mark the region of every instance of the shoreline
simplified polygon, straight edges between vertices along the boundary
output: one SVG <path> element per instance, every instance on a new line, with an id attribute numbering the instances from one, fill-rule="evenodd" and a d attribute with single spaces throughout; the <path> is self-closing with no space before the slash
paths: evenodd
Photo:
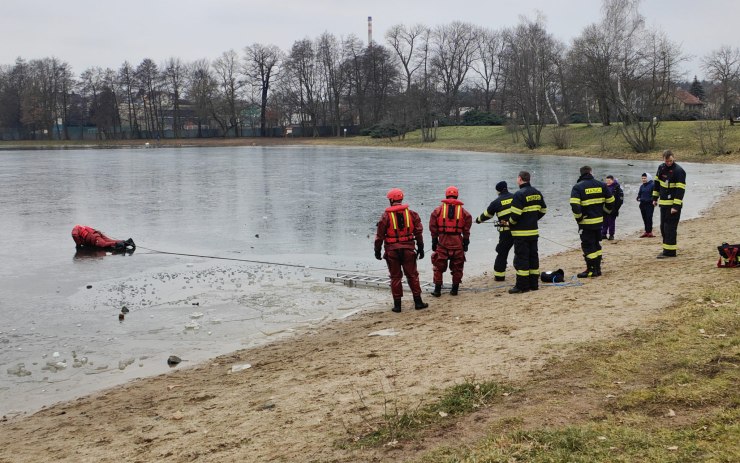
<path id="1" fill-rule="evenodd" d="M 634 233 L 626 239 L 604 242 L 605 276 L 576 286 L 544 287 L 537 293 L 510 296 L 499 289 L 482 293 L 463 293 L 455 299 L 445 294 L 439 299 L 429 297 L 430 308 L 416 313 L 406 297 L 402 314 L 393 314 L 383 305 L 259 347 L 237 351 L 188 368 L 140 380 L 46 408 L 36 413 L 2 420 L 0 461 L 13 454 L 13 461 L 41 461 L 52 457 L 59 461 L 79 461 L 80 456 L 98 461 L 160 460 L 167 456 L 177 460 L 217 461 L 250 458 L 260 461 L 283 459 L 294 461 L 309 455 L 321 460 L 356 461 L 372 456 L 399 460 L 416 454 L 412 448 L 370 450 L 366 454 L 336 447 L 334 443 L 363 429 L 362 408 L 377 416 L 383 409 L 383 396 L 411 404 L 470 377 L 518 382 L 534 377 L 548 358 L 563 358 L 578 344 L 593 339 L 604 339 L 645 322 L 668 302 L 682 299 L 693 285 L 734 277 L 731 270 L 706 271 L 717 261 L 716 240 L 730 240 L 740 223 L 740 213 L 727 206 L 740 200 L 740 192 L 735 188 L 696 218 L 680 222 L 678 259 L 660 264 L 662 268 L 676 271 L 650 272 L 660 245 L 659 239 L 639 240 Z M 566 268 L 566 281 L 583 266 L 579 250 L 569 250 L 547 257 L 542 268 Z M 400 334 L 388 337 L 368 337 L 369 332 L 392 328 Z M 230 365 L 250 363 L 251 369 L 229 374 Z M 666 287 L 665 298 L 654 298 L 655 285 Z M 486 282 L 486 276 L 468 279 L 464 287 Z"/>

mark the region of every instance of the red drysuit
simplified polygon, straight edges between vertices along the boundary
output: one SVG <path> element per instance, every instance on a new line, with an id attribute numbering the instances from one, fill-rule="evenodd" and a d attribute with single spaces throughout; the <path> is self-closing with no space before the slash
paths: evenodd
<path id="1" fill-rule="evenodd" d="M 443 273 L 447 270 L 448 262 L 452 277 L 452 284 L 461 284 L 465 259 L 465 250 L 469 241 L 472 218 L 471 214 L 463 208 L 463 202 L 453 198 L 442 199 L 442 204 L 433 211 L 430 218 L 430 230 L 434 247 L 436 248 L 433 253 L 431 259 L 434 271 L 433 280 L 435 284 L 443 284 Z"/>
<path id="2" fill-rule="evenodd" d="M 79 225 L 75 225 L 71 233 L 77 247 L 91 247 L 107 249 L 122 250 L 126 249 L 126 242 L 122 240 L 117 240 L 109 238 L 101 232 L 87 226 Z"/>

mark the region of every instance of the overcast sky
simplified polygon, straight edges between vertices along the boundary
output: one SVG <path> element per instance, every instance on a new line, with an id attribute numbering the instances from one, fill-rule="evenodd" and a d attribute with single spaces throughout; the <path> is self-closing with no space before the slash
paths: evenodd
<path id="1" fill-rule="evenodd" d="M 538 10 L 545 16 L 548 31 L 567 44 L 587 25 L 599 21 L 601 1 L 595 0 L 482 0 L 478 1 L 456 0 L 273 0 L 125 0 L 116 2 L 103 0 L 1 0 L 0 5 L 0 64 L 12 64 L 19 55 L 26 60 L 54 56 L 70 64 L 76 74 L 91 66 L 118 68 L 126 60 L 135 65 L 148 57 L 159 63 L 170 57 L 178 57 L 186 61 L 204 58 L 211 60 L 230 48 L 241 52 L 245 46 L 255 43 L 274 44 L 287 51 L 298 38 L 316 38 L 326 30 L 340 37 L 354 34 L 367 41 L 367 16 L 373 16 L 373 40 L 384 42 L 383 34 L 391 25 L 420 23 L 431 26 L 459 20 L 496 29 L 516 25 L 522 15 L 534 18 Z M 681 45 L 684 53 L 694 57 L 682 66 L 689 80 L 697 73 L 701 80 L 700 58 L 721 45 L 740 46 L 740 0 L 643 0 L 640 9 L 650 26 L 656 26 Z"/>

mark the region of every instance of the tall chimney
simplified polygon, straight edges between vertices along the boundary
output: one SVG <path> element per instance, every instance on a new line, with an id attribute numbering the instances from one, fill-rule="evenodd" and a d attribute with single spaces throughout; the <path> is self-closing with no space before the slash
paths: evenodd
<path id="1" fill-rule="evenodd" d="M 371 46 L 372 44 L 372 17 L 370 16 L 368 16 L 368 46 Z"/>

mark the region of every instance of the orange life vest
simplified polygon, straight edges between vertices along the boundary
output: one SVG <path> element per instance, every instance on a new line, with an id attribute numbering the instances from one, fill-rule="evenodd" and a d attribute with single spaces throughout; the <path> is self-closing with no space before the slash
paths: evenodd
<path id="1" fill-rule="evenodd" d="M 462 233 L 464 227 L 463 206 L 462 202 L 453 198 L 447 198 L 442 200 L 442 209 L 437 219 L 438 230 L 439 234 L 457 235 Z"/>
<path id="2" fill-rule="evenodd" d="M 389 218 L 385 239 L 386 243 L 406 242 L 414 239 L 414 227 L 410 212 L 406 204 L 388 207 L 385 211 Z"/>

